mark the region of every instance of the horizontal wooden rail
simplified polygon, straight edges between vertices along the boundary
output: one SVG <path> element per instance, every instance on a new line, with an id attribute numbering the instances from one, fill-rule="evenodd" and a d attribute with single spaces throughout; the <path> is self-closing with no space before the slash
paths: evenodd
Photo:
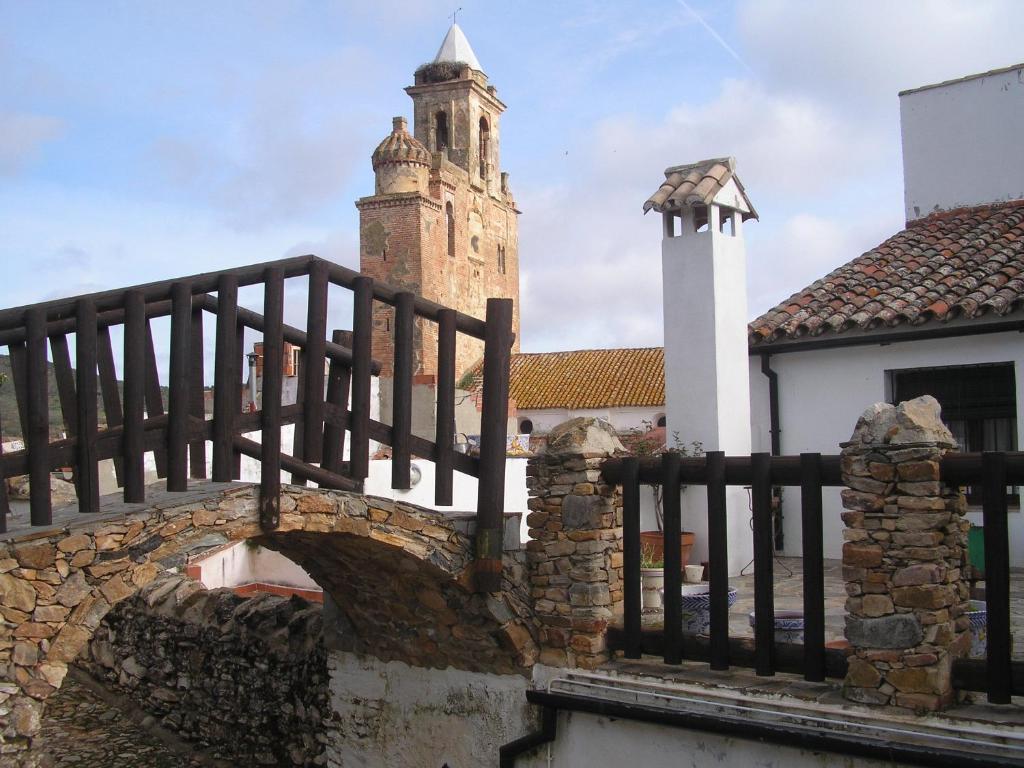
<path id="1" fill-rule="evenodd" d="M 778 643 L 775 647 L 775 670 L 781 672 L 802 674 L 804 670 L 804 651 L 802 645 Z M 728 642 L 728 655 L 732 664 L 742 667 L 754 668 L 757 658 L 754 639 L 746 637 L 729 637 Z M 713 651 L 710 638 L 706 636 L 683 632 L 681 641 L 685 646 L 687 659 L 708 662 L 712 660 Z M 640 649 L 643 654 L 663 656 L 669 651 L 666 646 L 664 633 L 662 627 L 649 627 L 640 632 Z M 847 670 L 847 658 L 844 651 L 835 649 L 824 649 L 826 675 L 831 678 L 843 678 Z M 620 625 L 609 626 L 607 639 L 609 648 L 613 650 L 626 650 L 629 646 L 626 633 Z"/>
<path id="2" fill-rule="evenodd" d="M 770 461 L 770 472 L 773 484 L 785 486 L 799 486 L 802 480 L 800 456 L 771 456 Z M 724 461 L 725 484 L 736 486 L 751 485 L 753 480 L 752 460 L 750 456 L 725 456 Z M 681 457 L 680 462 L 681 482 L 687 485 L 703 485 L 707 483 L 706 457 Z M 661 457 L 638 457 L 639 471 L 640 484 L 657 485 L 661 482 Z M 838 455 L 822 455 L 821 460 L 821 481 L 824 486 L 838 486 L 842 485 Z M 612 458 L 602 464 L 602 476 L 609 484 L 622 484 L 624 458 Z"/>
<path id="3" fill-rule="evenodd" d="M 265 531 L 275 530 L 279 522 L 281 473 L 289 472 L 292 481 L 357 492 L 369 474 L 370 451 L 376 441 L 393 448 L 392 488 L 408 488 L 412 456 L 438 463 L 435 504 L 450 506 L 453 470 L 480 478 L 482 516 L 476 540 L 487 540 L 485 569 L 500 584 L 505 430 L 512 309 L 509 299 L 488 299 L 488 321 L 464 315 L 314 256 L 302 256 L 0 311 L 0 345 L 8 346 L 24 450 L 0 455 L 0 478 L 31 474 L 32 525 L 51 525 L 50 472 L 73 466 L 84 513 L 98 512 L 98 461 L 111 459 L 126 502 L 142 504 L 146 500 L 145 465 L 150 452 L 170 492 L 184 492 L 190 480 L 207 477 L 207 440 L 213 443 L 213 477 L 220 483 L 240 478 L 243 454 L 260 463 L 260 523 Z M 485 341 L 484 411 L 480 458 L 454 452 L 454 372 L 437 390 L 437 413 L 453 421 L 438 428 L 434 441 L 413 435 L 412 382 L 417 370 L 418 318 L 438 323 L 439 361 L 453 367 L 457 332 Z M 373 360 L 373 302 L 394 305 L 400 330 L 395 337 L 393 361 Z M 390 426 L 370 417 L 373 400 L 371 380 L 388 363 L 395 372 L 394 405 Z M 352 333 L 337 331 L 327 340 L 331 283 L 354 291 Z M 263 376 L 251 376 L 250 385 L 262 383 L 243 412 L 246 328 L 263 334 Z M 308 278 L 305 328 L 284 325 L 287 278 Z M 209 353 L 204 312 L 216 320 L 212 419 L 207 417 L 206 357 Z M 152 318 L 170 317 L 170 366 L 162 383 L 157 353 L 166 340 L 155 340 Z M 240 287 L 263 287 L 263 313 L 238 306 Z M 286 343 L 300 349 L 296 402 L 287 405 L 284 377 L 296 374 Z M 51 420 L 46 398 L 51 372 L 59 396 L 60 414 Z M 282 427 L 296 425 L 292 456 L 280 444 Z M 110 328 L 123 328 L 123 348 L 115 351 Z M 71 359 L 71 334 L 75 336 L 77 375 Z M 51 441 L 51 431 L 63 427 L 66 437 Z M 104 430 L 96 397 L 102 396 Z M 261 430 L 259 443 L 246 435 Z"/>
<path id="4" fill-rule="evenodd" d="M 77 302 L 81 299 L 87 299 L 93 302 L 98 312 L 123 309 L 124 297 L 127 292 L 140 292 L 146 305 L 171 299 L 171 286 L 177 282 L 187 282 L 191 284 L 193 294 L 216 292 L 220 277 L 225 274 L 232 274 L 237 278 L 239 287 L 262 284 L 265 272 L 269 267 L 282 269 L 285 278 L 305 275 L 308 271 L 310 264 L 317 257 L 306 255 L 281 260 L 160 281 L 66 299 L 58 299 L 34 305 L 27 305 L 0 311 L 0 331 L 12 329 L 23 325 L 25 312 L 31 307 L 41 307 L 49 322 L 74 318 Z"/>
<path id="5" fill-rule="evenodd" d="M 120 455 L 123 426 L 101 429 L 94 438 L 97 461 L 114 458 Z M 50 442 L 50 471 L 74 465 L 79 438 L 73 437 Z M 22 449 L 0 455 L 0 477 L 5 478 L 27 474 L 28 466 L 27 449 Z M 155 451 L 163 446 L 162 431 L 167 429 L 167 414 L 145 419 L 144 429 L 147 434 L 145 451 Z M 435 443 L 415 435 L 410 435 L 411 454 L 424 460 L 435 461 L 439 452 Z M 478 457 L 453 451 L 452 458 L 454 469 L 477 478 L 480 470 L 480 462 Z M 189 421 L 188 442 L 213 439 L 214 422 L 210 420 L 203 421 L 193 418 Z M 325 423 L 342 428 L 351 416 L 350 412 L 327 402 L 324 409 Z M 371 418 L 369 425 L 369 438 L 389 446 L 392 437 L 392 427 Z M 241 433 L 256 432 L 260 430 L 260 413 L 239 414 L 236 424 L 236 431 Z M 281 408 L 281 426 L 294 424 L 302 420 L 301 404 L 292 404 Z"/>
<path id="6" fill-rule="evenodd" d="M 77 332 L 78 326 L 78 321 L 76 317 L 47 321 L 47 333 L 50 337 Z M 95 326 L 99 330 L 123 324 L 125 313 L 123 307 L 106 311 L 98 314 Z M 0 331 L 0 346 L 22 343 L 25 339 L 25 330 L 24 326 L 20 326 Z M 146 303 L 146 318 L 151 319 L 170 315 L 171 309 L 170 299 Z"/>
<path id="7" fill-rule="evenodd" d="M 825 646 L 823 527 L 822 488 L 841 486 L 840 456 L 806 453 L 799 456 L 773 456 L 763 453 L 727 458 L 717 451 L 700 457 L 685 457 L 672 453 L 651 457 L 628 457 L 605 460 L 601 470 L 605 481 L 623 487 L 623 523 L 624 613 L 621 626 L 610 631 L 609 644 L 629 658 L 639 658 L 642 653 L 663 653 L 666 663 L 674 664 L 686 659 L 708 660 L 714 669 L 724 669 L 730 664 L 755 667 L 758 675 L 771 675 L 778 671 L 801 672 L 809 682 L 843 675 L 846 667 L 836 665 L 837 655 Z M 1005 704 L 1021 692 L 1024 663 L 1012 659 L 1007 486 L 1024 484 L 1024 452 L 989 452 L 981 453 L 947 453 L 940 462 L 940 475 L 944 484 L 982 486 L 988 635 L 985 660 L 957 660 L 954 672 L 957 688 L 986 691 L 990 703 Z M 710 579 L 709 612 L 712 618 L 710 637 L 681 635 L 676 604 L 680 601 L 676 552 L 678 536 L 678 490 L 680 483 L 707 487 Z M 803 643 L 789 648 L 774 642 L 774 517 L 772 488 L 778 486 L 800 488 L 800 523 L 803 536 Z M 726 487 L 747 486 L 752 511 L 755 625 L 753 642 L 727 637 L 727 596 Z M 661 628 L 642 628 L 640 598 L 639 488 L 644 484 L 661 487 L 664 491 L 663 524 L 665 601 L 664 620 Z"/>
<path id="8" fill-rule="evenodd" d="M 956 486 L 980 483 L 982 470 L 982 453 L 946 453 L 941 462 L 941 476 L 944 482 Z M 772 456 L 770 460 L 772 483 L 782 486 L 799 486 L 801 482 L 800 456 Z M 751 458 L 744 456 L 726 456 L 726 484 L 731 485 L 751 485 Z M 683 457 L 681 461 L 682 483 L 690 485 L 705 485 L 705 457 Z M 821 455 L 821 483 L 827 487 L 842 486 L 838 455 Z M 1024 452 L 1006 452 L 1006 482 L 1011 485 L 1024 485 Z M 659 457 L 640 457 L 639 462 L 640 483 L 655 485 L 660 483 L 661 461 Z M 612 458 L 602 464 L 602 476 L 608 483 L 621 484 L 623 458 Z"/>
<path id="9" fill-rule="evenodd" d="M 238 321 L 246 327 L 258 332 L 263 332 L 265 326 L 263 316 L 256 312 L 238 306 L 237 313 Z M 332 342 L 327 342 L 325 348 L 327 358 L 341 363 L 347 367 L 351 367 L 352 359 L 352 349 Z M 308 335 L 300 329 L 284 324 L 283 329 L 283 340 L 296 346 L 306 348 L 308 341 Z M 204 294 L 196 298 L 198 302 L 206 311 L 216 314 L 219 306 L 217 297 L 208 294 Z M 379 361 L 373 360 L 371 364 L 371 372 L 375 375 L 379 375 L 382 366 Z"/>

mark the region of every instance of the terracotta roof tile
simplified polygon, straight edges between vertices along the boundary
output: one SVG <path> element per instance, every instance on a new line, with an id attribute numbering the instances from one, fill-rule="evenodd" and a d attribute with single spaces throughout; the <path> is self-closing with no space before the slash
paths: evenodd
<path id="1" fill-rule="evenodd" d="M 734 180 L 750 209 L 749 213 L 742 214 L 744 219 L 757 218 L 757 214 L 745 193 L 742 184 L 734 172 L 735 162 L 732 158 L 715 158 L 684 166 L 671 167 L 665 170 L 665 180 L 654 194 L 646 200 L 643 207 L 645 213 L 652 209 L 659 212 L 668 209 L 675 209 L 689 205 L 708 205 L 730 180 Z"/>
<path id="2" fill-rule="evenodd" d="M 512 355 L 510 374 L 510 397 L 519 409 L 632 407 L 653 407 L 664 405 L 664 357 L 662 348 L 626 348 L 622 349 L 600 349 L 545 353 L 522 353 Z"/>
<path id="3" fill-rule="evenodd" d="M 910 223 L 907 228 L 784 301 L 749 324 L 749 346 L 825 333 L 839 333 L 856 328 L 864 330 L 947 321 L 954 318 L 976 318 L 991 314 L 1002 316 L 1019 310 L 1024 304 L 1024 280 L 1019 276 L 1024 268 L 1024 201 L 969 208 L 940 213 Z"/>

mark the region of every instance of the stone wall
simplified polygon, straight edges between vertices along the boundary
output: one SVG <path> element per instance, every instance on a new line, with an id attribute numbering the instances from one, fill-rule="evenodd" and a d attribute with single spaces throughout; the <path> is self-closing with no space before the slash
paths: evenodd
<path id="1" fill-rule="evenodd" d="M 351 493 L 287 486 L 282 490 L 280 528 L 265 535 L 257 520 L 257 488 L 247 484 L 199 483 L 182 494 L 160 494 L 152 488 L 150 505 L 129 505 L 95 516 L 74 513 L 50 529 L 23 531 L 0 540 L 0 762 L 30 768 L 42 759 L 30 746 L 39 728 L 44 701 L 62 684 L 67 664 L 76 658 L 112 607 L 132 597 L 167 569 L 185 566 L 188 557 L 231 540 L 249 539 L 280 552 L 304 568 L 341 607 L 352 629 L 353 650 L 415 665 L 492 672 L 524 673 L 536 658 L 536 626 L 530 611 L 523 567 L 507 552 L 502 593 L 486 596 L 473 593 L 472 536 L 465 523 L 403 503 Z"/>
<path id="2" fill-rule="evenodd" d="M 622 610 L 622 506 L 620 489 L 603 483 L 600 474 L 601 461 L 623 449 L 609 423 L 591 418 L 576 418 L 558 426 L 549 433 L 546 450 L 528 461 L 527 473 L 530 538 L 527 549 L 531 588 L 536 616 L 541 625 L 541 663 L 556 666 L 594 668 L 608 659 L 606 632 L 609 621 Z"/>
<path id="3" fill-rule="evenodd" d="M 847 591 L 847 637 L 853 647 L 844 693 L 855 702 L 889 704 L 921 710 L 938 710 L 953 702 L 951 663 L 969 649 L 967 611 L 969 588 L 964 576 L 968 523 L 964 518 L 966 504 L 961 492 L 940 482 L 939 462 L 943 454 L 955 445 L 952 436 L 939 419 L 939 404 L 929 396 L 898 405 L 875 405 L 862 416 L 851 441 L 844 444 L 842 457 L 844 521 L 843 573 Z"/>
<path id="4" fill-rule="evenodd" d="M 152 582 L 136 596 L 119 604 L 108 614 L 78 661 L 90 674 L 125 695 L 181 737 L 209 748 L 213 755 L 239 765 L 316 766 L 326 765 L 324 720 L 328 712 L 328 681 L 320 607 L 298 598 L 286 599 L 269 595 L 245 599 L 226 589 L 206 591 L 188 578 L 167 575 Z"/>

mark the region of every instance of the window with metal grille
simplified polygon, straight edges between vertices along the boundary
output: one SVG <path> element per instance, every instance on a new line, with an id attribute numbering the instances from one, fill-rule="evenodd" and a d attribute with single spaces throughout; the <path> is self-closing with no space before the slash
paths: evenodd
<path id="1" fill-rule="evenodd" d="M 1017 424 L 1016 391 L 1014 363 L 1002 363 L 908 369 L 887 371 L 889 399 L 894 404 L 925 395 L 932 395 L 941 405 L 943 422 L 949 427 L 962 452 L 1017 451 Z M 980 503 L 980 488 L 968 488 L 968 501 L 973 504 Z M 1017 488 L 1008 488 L 1009 503 L 1017 505 Z"/>

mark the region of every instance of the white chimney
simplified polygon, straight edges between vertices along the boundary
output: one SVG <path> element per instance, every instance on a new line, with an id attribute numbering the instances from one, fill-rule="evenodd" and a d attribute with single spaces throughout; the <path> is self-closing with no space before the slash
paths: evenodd
<path id="1" fill-rule="evenodd" d="M 1024 199 L 1024 151 L 1021 147 L 1021 137 L 1024 133 L 1024 64 L 900 92 L 906 221 L 913 221 L 937 211 Z"/>
<path id="2" fill-rule="evenodd" d="M 757 216 L 735 172 L 734 158 L 719 158 L 665 170 L 666 181 L 645 204 L 645 211 L 653 209 L 663 214 L 662 250 L 667 434 L 670 448 L 676 440 L 686 447 L 699 440 L 707 451 L 720 450 L 729 455 L 748 455 L 751 450 L 749 375 L 747 336 L 746 261 L 742 223 Z M 748 497 L 744 488 L 734 487 L 728 490 L 729 573 L 734 576 L 750 561 L 752 550 Z M 695 487 L 684 493 L 684 528 L 698 534 L 691 560 L 697 563 L 708 558 L 706 491 Z"/>

